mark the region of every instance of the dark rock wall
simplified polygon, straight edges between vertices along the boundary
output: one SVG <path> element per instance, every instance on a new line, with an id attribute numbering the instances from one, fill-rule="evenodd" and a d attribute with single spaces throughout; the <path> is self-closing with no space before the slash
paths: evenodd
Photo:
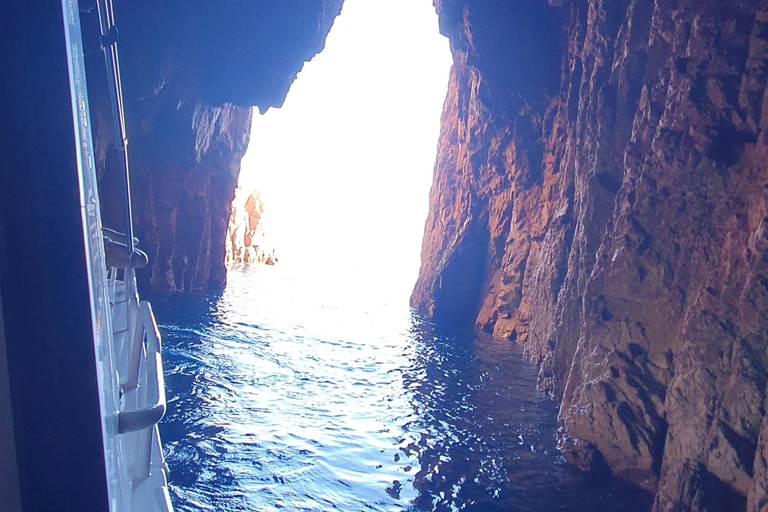
<path id="1" fill-rule="evenodd" d="M 203 289 L 222 285 L 225 280 L 224 255 L 224 241 L 240 167 L 240 161 L 246 150 L 250 134 L 251 109 L 228 104 L 218 107 L 208 105 L 203 102 L 190 100 L 163 114 L 142 118 L 141 122 L 151 127 L 135 132 L 131 140 L 132 183 L 137 234 L 146 248 L 150 248 L 151 273 L 148 278 L 152 288 L 175 290 Z M 158 134 L 170 134 L 177 147 L 170 147 L 166 138 Z M 172 106 L 164 101 L 166 109 Z"/>
<path id="2" fill-rule="evenodd" d="M 231 0 L 211 2 L 206 0 L 116 2 L 115 12 L 118 29 L 132 180 L 134 224 L 141 248 L 150 256 L 150 266 L 138 272 L 140 286 L 166 290 L 202 289 L 222 286 L 225 280 L 225 237 L 242 157 L 248 145 L 253 105 L 262 111 L 282 105 L 291 84 L 303 65 L 324 47 L 325 38 L 341 8 L 342 0 L 289 0 L 278 2 Z M 124 230 L 121 180 L 114 162 L 120 155 L 116 153 L 102 57 L 97 41 L 98 21 L 95 10 L 81 13 L 85 37 L 91 101 L 105 225 Z"/>
<path id="3" fill-rule="evenodd" d="M 517 340 L 540 367 L 540 385 L 561 403 L 559 419 L 563 455 L 584 469 L 608 469 L 656 494 L 654 510 L 768 510 L 768 431 L 765 416 L 768 314 L 768 102 L 765 97 L 768 68 L 768 3 L 759 1 L 671 0 L 599 0 L 494 2 L 481 0 L 444 0 L 438 3 L 442 30 L 450 39 L 455 61 L 445 105 L 419 278 L 411 303 L 440 320 L 469 320 L 494 335 Z"/>

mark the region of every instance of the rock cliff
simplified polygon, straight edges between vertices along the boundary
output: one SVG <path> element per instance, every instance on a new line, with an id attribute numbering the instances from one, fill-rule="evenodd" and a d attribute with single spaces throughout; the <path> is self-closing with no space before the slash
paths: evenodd
<path id="1" fill-rule="evenodd" d="M 230 218 L 226 236 L 226 254 L 225 261 L 226 265 L 241 263 L 262 263 L 270 265 L 274 265 L 278 260 L 275 253 L 275 249 L 269 240 L 264 221 L 264 207 L 259 190 L 245 190 L 237 187 L 232 205 Z"/>
<path id="2" fill-rule="evenodd" d="M 166 290 L 202 289 L 222 286 L 225 280 L 225 238 L 242 156 L 247 148 L 253 107 L 263 110 L 281 105 L 293 80 L 304 64 L 323 48 L 327 33 L 341 9 L 342 0 L 292 0 L 273 2 L 188 0 L 181 4 L 169 0 L 122 2 L 115 4 L 132 177 L 134 224 L 143 249 L 149 255 L 150 266 L 138 273 L 140 286 Z M 81 13 L 89 75 L 89 87 L 105 224 L 120 230 L 124 225 L 121 182 L 110 163 L 115 154 L 105 76 L 94 80 L 104 69 L 98 38 L 98 19 L 95 9 Z"/>
<path id="3" fill-rule="evenodd" d="M 584 469 L 611 471 L 653 492 L 655 511 L 768 510 L 768 420 L 765 415 L 768 319 L 768 100 L 768 2 L 761 0 L 583 0 L 436 0 L 442 32 L 450 38 L 454 61 L 445 108 L 424 242 L 422 268 L 411 302 L 438 320 L 473 324 L 497 336 L 516 340 L 539 366 L 539 385 L 561 403 L 559 420 L 563 456 Z M 320 50 L 342 0 L 185 2 L 183 9 L 168 0 L 117 5 L 138 236 L 152 263 L 140 276 L 145 286 L 173 290 L 214 287 L 224 283 L 225 237 L 241 157 L 247 146 L 252 107 L 279 106 L 302 64 Z M 119 179 L 112 174 L 108 100 L 88 76 L 106 222 L 120 229 Z M 85 41 L 89 70 L 101 67 L 97 40 Z M 86 38 L 93 30 L 95 13 L 82 13 Z"/>
<path id="4" fill-rule="evenodd" d="M 654 511 L 768 510 L 768 420 L 765 415 L 768 354 L 768 118 L 768 2 L 755 0 L 582 0 L 514 2 L 475 0 L 438 0 L 442 32 L 450 38 L 454 64 L 444 110 L 419 279 L 411 303 L 440 321 L 474 322 L 481 329 L 518 342 L 539 366 L 539 383 L 560 405 L 559 421 L 562 452 L 568 461 L 587 470 L 609 470 L 655 494 Z"/>

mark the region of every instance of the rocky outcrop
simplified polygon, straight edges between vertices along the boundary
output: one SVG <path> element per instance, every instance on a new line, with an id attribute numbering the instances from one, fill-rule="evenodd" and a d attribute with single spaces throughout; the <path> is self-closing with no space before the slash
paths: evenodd
<path id="1" fill-rule="evenodd" d="M 230 219 L 226 237 L 226 257 L 225 261 L 226 265 L 241 263 L 262 263 L 273 266 L 278 260 L 265 228 L 264 219 L 264 207 L 259 190 L 247 191 L 238 187 L 235 192 L 235 197 L 232 203 Z"/>
<path id="2" fill-rule="evenodd" d="M 149 255 L 150 265 L 137 273 L 141 286 L 165 290 L 205 289 L 223 286 L 225 279 L 225 238 L 241 160 L 248 144 L 253 105 L 262 110 L 282 104 L 289 88 L 303 64 L 323 48 L 326 35 L 341 8 L 341 0 L 293 0 L 282 2 L 251 2 L 240 0 L 217 2 L 190 0 L 181 5 L 165 0 L 123 3 L 115 5 L 119 39 L 132 179 L 134 225 L 143 250 Z M 105 224 L 123 231 L 125 214 L 122 202 L 122 183 L 110 161 L 120 157 L 113 148 L 112 120 L 105 82 L 103 67 L 103 58 L 99 50 L 97 13 L 93 9 L 81 13 L 89 74 L 89 88 Z"/>
<path id="3" fill-rule="evenodd" d="M 419 279 L 411 303 L 440 321 L 470 321 L 494 335 L 516 340 L 539 366 L 539 384 L 561 404 L 559 418 L 562 454 L 583 469 L 608 470 L 649 490 L 655 497 L 654 510 L 766 510 L 766 388 L 768 361 L 768 102 L 765 97 L 768 74 L 768 4 L 760 1 L 670 0 L 588 0 L 491 3 L 478 0 L 444 0 L 438 3 L 442 30 L 450 39 L 455 62 L 444 110 Z"/>
<path id="4" fill-rule="evenodd" d="M 131 165 L 136 232 L 150 256 L 151 270 L 143 273 L 144 282 L 156 289 L 175 290 L 202 289 L 223 285 L 225 279 L 224 256 L 224 238 L 230 215 L 230 207 L 239 174 L 240 161 L 248 145 L 252 109 L 228 104 L 216 108 L 198 101 L 189 101 L 181 104 L 179 108 L 151 120 L 151 129 L 136 133 L 131 139 Z M 165 123 L 186 121 L 189 125 L 169 127 Z M 170 146 L 168 138 L 173 138 L 174 146 Z M 160 138 L 159 133 L 172 134 Z"/>

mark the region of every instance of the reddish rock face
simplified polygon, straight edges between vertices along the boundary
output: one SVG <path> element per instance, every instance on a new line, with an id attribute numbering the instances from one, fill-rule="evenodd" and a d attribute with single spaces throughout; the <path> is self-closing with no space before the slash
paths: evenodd
<path id="1" fill-rule="evenodd" d="M 180 104 L 174 115 L 142 118 L 142 123 L 152 127 L 132 137 L 132 167 L 134 211 L 138 236 L 150 251 L 151 270 L 142 276 L 153 289 L 180 290 L 204 289 L 223 285 L 226 276 L 224 265 L 224 240 L 231 210 L 231 203 L 239 174 L 241 160 L 246 150 L 250 133 L 251 109 L 227 104 L 220 107 L 213 107 L 197 100 Z M 187 119 L 188 126 L 179 126 L 176 122 Z M 173 146 L 168 143 L 170 137 L 175 138 Z"/>
<path id="2" fill-rule="evenodd" d="M 546 2 L 486 2 L 479 0 L 447 0 L 438 3 L 442 31 L 451 38 L 454 66 L 445 107 L 423 249 L 421 273 L 412 297 L 413 305 L 438 319 L 468 320 L 494 335 L 516 340 L 540 367 L 539 384 L 561 404 L 559 420 L 563 456 L 585 469 L 608 469 L 656 494 L 654 510 L 744 510 L 767 510 L 765 401 L 768 336 L 768 103 L 765 99 L 768 64 L 768 4 L 756 1 L 674 0 L 572 0 L 549 7 Z M 537 27 L 532 38 L 511 27 L 514 23 Z"/>
<path id="3" fill-rule="evenodd" d="M 222 287 L 225 281 L 225 237 L 242 157 L 248 145 L 253 105 L 262 110 L 282 104 L 288 89 L 303 65 L 322 49 L 331 24 L 341 9 L 341 0 L 291 0 L 275 2 L 187 0 L 181 4 L 166 0 L 128 2 L 117 6 L 116 16 L 119 38 L 131 170 L 134 225 L 142 249 L 149 255 L 150 265 L 137 273 L 141 286 L 165 290 L 184 290 Z M 89 88 L 105 223 L 114 229 L 124 229 L 121 179 L 112 163 L 114 156 L 111 126 L 112 120 L 102 56 L 97 38 L 98 20 L 96 10 L 82 14 L 89 79 Z"/>
<path id="4" fill-rule="evenodd" d="M 237 188 L 231 208 L 231 213 L 226 238 L 226 254 L 225 261 L 226 265 L 235 264 L 261 264 L 274 265 L 278 260 L 275 253 L 275 249 L 270 241 L 268 233 L 264 225 L 264 207 L 259 190 L 248 190 Z"/>

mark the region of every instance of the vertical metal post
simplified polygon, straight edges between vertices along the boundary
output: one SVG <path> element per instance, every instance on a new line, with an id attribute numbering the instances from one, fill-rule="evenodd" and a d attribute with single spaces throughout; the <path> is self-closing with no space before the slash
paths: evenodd
<path id="1" fill-rule="evenodd" d="M 126 224 L 127 244 L 129 251 L 128 255 L 129 267 L 133 267 L 134 251 L 135 253 L 131 198 L 130 177 L 127 146 L 128 142 L 125 125 L 122 89 L 116 38 L 117 34 L 111 0 L 97 0 L 97 6 L 100 24 L 102 46 L 105 56 L 108 76 L 110 80 L 110 94 L 114 119 L 116 143 L 122 154 L 121 159 L 124 177 Z"/>

